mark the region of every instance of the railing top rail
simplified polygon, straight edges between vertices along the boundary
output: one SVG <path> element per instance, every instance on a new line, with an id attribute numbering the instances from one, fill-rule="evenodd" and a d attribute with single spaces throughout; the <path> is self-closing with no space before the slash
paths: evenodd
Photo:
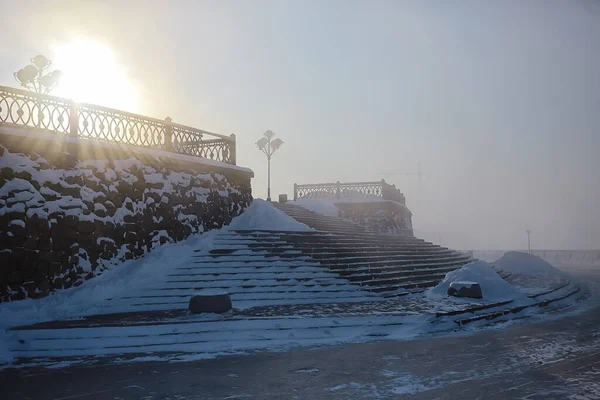
<path id="1" fill-rule="evenodd" d="M 199 133 L 220 138 L 220 139 L 224 139 L 228 141 L 236 141 L 230 136 L 216 133 L 204 130 L 183 125 L 176 123 L 171 123 L 172 126 L 175 127 L 182 129 L 187 129 L 195 131 Z"/>
<path id="2" fill-rule="evenodd" d="M 40 97 L 42 98 L 59 102 L 67 102 L 70 101 L 64 98 L 52 95 L 43 94 L 39 94 L 35 92 L 30 91 L 17 88 L 9 87 L 4 86 L 0 85 L 0 92 L 4 91 L 5 92 L 13 93 L 25 96 L 36 97 Z"/>
<path id="3" fill-rule="evenodd" d="M 370 182 L 343 182 L 345 183 L 340 182 L 339 184 L 343 186 L 344 185 L 381 185 L 383 181 L 372 181 Z M 330 182 L 328 183 L 306 184 L 298 184 L 295 186 L 300 187 L 311 187 L 332 186 L 337 186 L 339 182 Z"/>
<path id="4" fill-rule="evenodd" d="M 102 106 L 86 103 L 74 103 L 81 109 L 87 109 L 104 112 L 117 114 L 129 117 L 147 121 L 161 124 L 165 124 L 167 122 L 163 119 L 160 119 L 146 116 L 121 110 L 115 109 L 108 107 Z M 64 101 L 69 102 L 69 100 L 62 98 L 58 98 Z"/>

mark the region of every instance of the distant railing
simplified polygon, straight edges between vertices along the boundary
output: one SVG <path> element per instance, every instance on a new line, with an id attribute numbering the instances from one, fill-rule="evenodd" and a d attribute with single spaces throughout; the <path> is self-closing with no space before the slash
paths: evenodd
<path id="1" fill-rule="evenodd" d="M 209 132 L 173 123 L 170 118 L 161 120 L 94 105 L 76 103 L 63 98 L 0 86 L 0 125 L 31 128 L 71 136 L 110 142 L 115 142 L 162 150 L 220 161 L 236 165 L 236 135 L 227 136 Z"/>
<path id="2" fill-rule="evenodd" d="M 294 200 L 312 198 L 334 198 L 332 199 L 358 198 L 368 196 L 379 197 L 383 199 L 397 202 L 405 205 L 405 197 L 403 193 L 393 185 L 386 184 L 385 180 L 374 182 L 362 182 L 342 183 L 338 182 L 332 183 L 306 184 L 300 185 L 294 183 Z"/>

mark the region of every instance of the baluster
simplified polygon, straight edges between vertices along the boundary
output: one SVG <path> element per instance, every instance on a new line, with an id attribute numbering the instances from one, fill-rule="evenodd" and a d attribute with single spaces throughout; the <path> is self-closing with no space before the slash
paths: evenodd
<path id="1" fill-rule="evenodd" d="M 169 151 L 173 151 L 172 138 L 173 127 L 172 126 L 172 120 L 170 117 L 166 117 L 165 120 L 165 150 Z"/>
<path id="2" fill-rule="evenodd" d="M 72 101 L 70 103 L 69 127 L 69 136 L 72 137 L 78 137 L 79 123 L 79 106 L 76 102 Z"/>
<path id="3" fill-rule="evenodd" d="M 236 135 L 232 133 L 230 136 L 231 141 L 230 142 L 229 146 L 230 154 L 230 161 L 232 165 L 236 165 Z M 222 160 L 222 161 L 227 162 L 226 160 Z"/>

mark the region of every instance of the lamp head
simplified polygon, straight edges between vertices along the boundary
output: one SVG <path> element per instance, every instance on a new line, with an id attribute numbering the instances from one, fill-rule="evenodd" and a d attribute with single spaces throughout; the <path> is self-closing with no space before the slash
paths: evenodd
<path id="1" fill-rule="evenodd" d="M 264 137 L 262 138 L 256 142 L 256 146 L 257 146 L 259 150 L 264 150 L 269 140 L 265 137 Z"/>
<path id="2" fill-rule="evenodd" d="M 31 61 L 35 66 L 41 70 L 45 69 L 49 66 L 51 62 L 45 56 L 41 55 L 38 55 L 31 59 Z"/>
<path id="3" fill-rule="evenodd" d="M 276 150 L 282 146 L 284 142 L 280 139 L 278 138 L 274 140 L 273 140 L 271 144 L 271 147 L 274 149 L 272 150 Z"/>
<path id="4" fill-rule="evenodd" d="M 274 134 L 271 130 L 269 130 L 264 133 L 264 136 L 269 140 L 273 137 L 275 136 L 275 132 Z"/>
<path id="5" fill-rule="evenodd" d="M 38 71 L 36 67 L 32 65 L 29 65 L 15 73 L 15 77 L 19 83 L 24 86 L 34 81 L 38 74 Z"/>

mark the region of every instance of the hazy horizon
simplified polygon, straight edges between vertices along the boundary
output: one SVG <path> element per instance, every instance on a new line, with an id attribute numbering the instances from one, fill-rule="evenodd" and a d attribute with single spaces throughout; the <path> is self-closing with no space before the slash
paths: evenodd
<path id="1" fill-rule="evenodd" d="M 417 236 L 451 247 L 465 249 L 526 249 L 526 229 L 531 229 L 533 249 L 600 249 L 600 214 L 597 201 L 600 197 L 600 52 L 600 1 L 504 1 L 500 2 L 378 1 L 251 1 L 39 1 L 27 0 L 3 5 L 0 45 L 0 85 L 18 86 L 11 75 L 36 54 L 46 54 L 63 71 L 74 67 L 73 58 L 62 58 L 66 43 L 97 41 L 106 51 L 79 55 L 76 71 L 84 71 L 96 91 L 106 90 L 98 102 L 159 118 L 170 116 L 176 122 L 223 134 L 237 134 L 237 164 L 255 170 L 252 186 L 255 197 L 266 198 L 266 159 L 253 145 L 268 128 L 286 143 L 273 157 L 272 198 L 281 193 L 292 195 L 294 183 L 386 180 L 405 192 Z M 66 96 L 79 85 L 73 81 L 55 92 Z M 420 186 L 416 174 L 419 162 L 423 173 Z M 110 78 L 102 75 L 109 67 L 115 69 Z"/>

